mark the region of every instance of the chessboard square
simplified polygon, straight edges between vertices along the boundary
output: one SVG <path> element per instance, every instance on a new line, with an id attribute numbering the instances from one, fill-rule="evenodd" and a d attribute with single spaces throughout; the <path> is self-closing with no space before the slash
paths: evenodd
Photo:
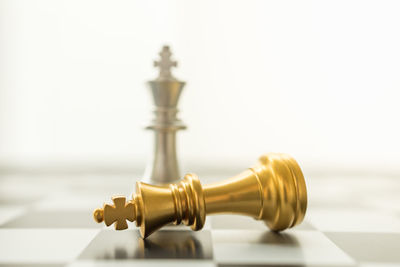
<path id="1" fill-rule="evenodd" d="M 323 265 L 325 264 L 338 265 L 353 265 L 354 261 L 326 237 L 322 233 L 315 231 L 294 231 L 277 234 L 273 232 L 266 232 L 255 230 L 213 230 L 212 232 L 214 247 L 214 256 L 218 263 L 229 264 L 297 264 Z"/>
<path id="2" fill-rule="evenodd" d="M 350 256 L 360 262 L 396 263 L 400 265 L 400 233 L 358 233 L 336 232 L 328 232 L 324 234 Z"/>
<path id="3" fill-rule="evenodd" d="M 138 230 L 114 231 L 103 230 L 89 245 L 82 253 L 79 257 L 80 260 L 90 260 L 94 259 L 101 260 L 121 260 L 144 259 L 196 259 L 203 260 L 212 258 L 212 242 L 210 232 L 206 230 L 197 232 L 189 231 L 169 231 L 161 230 L 154 233 L 146 239 L 141 238 Z"/>
<path id="4" fill-rule="evenodd" d="M 395 232 L 400 233 L 400 217 L 394 214 L 378 211 L 370 210 L 348 209 L 343 208 L 341 209 L 309 209 L 308 220 L 319 230 L 333 232 Z"/>
<path id="5" fill-rule="evenodd" d="M 160 267 L 158 266 L 169 267 L 189 266 L 194 267 L 216 267 L 216 265 L 213 261 L 209 260 L 201 260 L 203 261 L 195 260 L 189 260 L 181 259 L 177 260 L 171 259 L 153 260 L 149 259 L 141 260 L 123 260 L 125 261 L 117 260 L 83 260 L 75 261 L 66 267 L 95 267 L 93 266 L 100 267 L 130 267 L 134 266 L 151 267 Z"/>
<path id="6" fill-rule="evenodd" d="M 21 206 L 12 206 L 6 205 L 8 206 L 0 206 L 0 225 L 1 225 L 19 216 L 24 212 L 26 208 Z"/>
<path id="7" fill-rule="evenodd" d="M 4 229 L 0 229 L 0 252 L 0 264 L 27 264 L 66 263 L 76 258 L 79 254 L 95 236 L 99 230 L 87 229 Z"/>
<path id="8" fill-rule="evenodd" d="M 32 210 L 28 212 L 7 222 L 0 227 L 3 228 L 93 228 L 97 229 L 102 227 L 102 225 L 95 223 L 93 219 L 92 214 L 84 211 L 61 210 L 59 211 L 54 210 L 52 211 L 36 210 Z"/>
<path id="9" fill-rule="evenodd" d="M 268 231 L 268 227 L 266 225 L 263 221 L 256 220 L 250 217 L 237 215 L 218 215 L 214 216 L 210 216 L 209 219 L 211 221 L 211 225 L 212 229 L 238 229 L 257 230 L 261 230 Z M 311 224 L 304 220 L 300 225 L 296 226 L 295 230 L 313 230 L 315 229 Z"/>
<path id="10" fill-rule="evenodd" d="M 37 263 L 21 264 L 15 263 L 17 264 L 12 263 L 10 263 L 5 264 L 0 264 L 0 267 L 64 267 L 67 265 L 65 264 L 55 264 L 49 263 L 51 264 Z"/>
<path id="11" fill-rule="evenodd" d="M 0 205 L 25 205 L 34 203 L 38 201 L 44 197 L 42 196 L 35 196 L 7 195 L 1 195 L 1 190 L 0 193 Z"/>
<path id="12" fill-rule="evenodd" d="M 380 263 L 362 263 L 358 266 L 361 267 L 399 267 L 399 264 L 397 263 L 384 263 L 378 262 Z"/>
<path id="13" fill-rule="evenodd" d="M 103 196 L 101 196 L 91 193 L 93 194 L 80 194 L 68 192 L 57 192 L 42 199 L 33 205 L 33 208 L 37 210 L 49 210 L 47 211 L 56 210 L 72 210 L 85 211 L 89 213 L 93 211 L 93 209 L 99 206 L 104 201 L 108 201 L 109 199 Z"/>
<path id="14" fill-rule="evenodd" d="M 235 263 L 231 264 L 227 263 L 229 264 L 218 264 L 217 267 L 358 267 L 360 266 L 355 263 L 351 265 L 347 264 L 316 264 L 318 265 L 310 264 L 278 264 L 274 263 L 268 264 L 269 263 L 263 264 L 246 264 L 248 263 L 237 264 Z"/>
<path id="15" fill-rule="evenodd" d="M 398 213 L 400 216 L 400 196 L 397 191 L 391 193 L 383 192 L 386 193 L 386 196 L 379 195 L 375 195 L 369 196 L 363 200 L 371 207 L 380 210 L 394 213 Z"/>
<path id="16" fill-rule="evenodd" d="M 42 182 L 37 180 L 30 177 L 21 177 L 17 176 L 3 177 L 2 175 L 0 178 L 0 205 L 18 205 L 31 204 L 45 197 L 48 193 L 53 191 L 54 188 L 45 183 L 40 183 Z"/>

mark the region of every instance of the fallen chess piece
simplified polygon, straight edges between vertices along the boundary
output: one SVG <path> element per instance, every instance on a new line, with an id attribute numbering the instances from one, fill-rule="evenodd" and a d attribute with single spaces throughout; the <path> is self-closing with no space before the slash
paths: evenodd
<path id="1" fill-rule="evenodd" d="M 261 156 L 257 165 L 230 179 L 224 181 L 202 186 L 196 175 L 188 173 L 180 183 L 157 186 L 140 182 L 136 182 L 136 193 L 127 203 L 125 197 L 118 196 L 112 198 L 114 205 L 104 204 L 103 208 L 94 210 L 94 220 L 100 224 L 103 220 L 108 227 L 115 222 L 115 230 L 121 230 L 128 228 L 126 220 L 135 221 L 143 238 L 145 238 L 158 229 L 170 223 L 179 224 L 183 223 L 190 226 L 192 230 L 200 230 L 205 223 L 206 215 L 226 213 L 246 215 L 265 222 L 272 231 L 280 231 L 294 226 L 302 222 L 305 215 L 307 204 L 307 196 L 305 180 L 301 170 L 296 161 L 289 155 L 272 153 Z"/>

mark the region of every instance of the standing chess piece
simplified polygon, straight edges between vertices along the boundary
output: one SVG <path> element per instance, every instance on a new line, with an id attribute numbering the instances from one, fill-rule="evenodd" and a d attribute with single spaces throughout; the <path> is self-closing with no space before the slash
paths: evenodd
<path id="1" fill-rule="evenodd" d="M 160 184 L 175 182 L 180 178 L 180 174 L 178 165 L 176 149 L 176 131 L 187 128 L 176 116 L 178 111 L 177 106 L 178 100 L 185 83 L 177 80 L 171 73 L 171 68 L 177 66 L 177 62 L 171 60 L 171 52 L 169 46 L 164 46 L 159 54 L 160 56 L 160 61 L 155 61 L 154 66 L 159 68 L 159 76 L 155 80 L 147 82 L 150 88 L 152 93 L 155 105 L 155 118 L 152 122 L 146 129 L 150 129 L 154 131 L 155 135 L 155 143 L 153 157 L 149 163 L 145 175 L 145 179 L 150 182 Z"/>

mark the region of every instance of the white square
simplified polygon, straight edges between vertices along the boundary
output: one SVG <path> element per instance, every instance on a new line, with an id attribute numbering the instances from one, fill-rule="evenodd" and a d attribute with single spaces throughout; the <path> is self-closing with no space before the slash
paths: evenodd
<path id="1" fill-rule="evenodd" d="M 0 229 L 0 259 L 0 263 L 65 263 L 76 258 L 81 252 L 95 236 L 100 230 L 86 229 Z"/>
<path id="2" fill-rule="evenodd" d="M 323 209 L 310 209 L 308 212 L 307 218 L 313 226 L 322 231 L 343 232 L 400 232 L 400 217 L 396 217 L 390 213 L 372 210 L 374 211 L 355 209 Z"/>
<path id="3" fill-rule="evenodd" d="M 25 207 L 19 206 L 0 206 L 0 225 L 15 218 L 23 213 L 26 209 Z"/>
<path id="4" fill-rule="evenodd" d="M 102 197 L 94 195 L 86 194 L 76 194 L 69 192 L 58 192 L 55 194 L 50 195 L 33 205 L 34 209 L 43 211 L 60 210 L 86 211 L 90 212 L 94 210 L 95 208 L 102 207 L 103 203 L 107 202 L 112 203 L 111 198 L 107 197 Z"/>
<path id="5" fill-rule="evenodd" d="M 214 247 L 214 256 L 218 263 L 233 264 L 304 264 L 312 264 L 316 265 L 329 264 L 335 264 L 350 265 L 356 262 L 340 249 L 322 233 L 315 231 L 290 231 L 280 234 L 269 232 L 250 230 L 216 230 L 212 232 Z"/>

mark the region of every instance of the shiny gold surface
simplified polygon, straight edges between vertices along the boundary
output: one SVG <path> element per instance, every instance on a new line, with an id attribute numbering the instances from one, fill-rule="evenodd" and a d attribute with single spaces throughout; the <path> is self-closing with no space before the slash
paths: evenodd
<path id="1" fill-rule="evenodd" d="M 155 186 L 140 182 L 136 182 L 136 192 L 127 203 L 125 197 L 113 197 L 114 205 L 105 204 L 103 208 L 95 210 L 94 217 L 96 222 L 104 222 L 108 226 L 114 223 L 117 230 L 122 230 L 128 227 L 126 220 L 135 221 L 140 230 L 142 237 L 146 237 L 163 226 L 170 223 L 179 224 L 183 223 L 189 226 L 194 230 L 200 230 L 205 223 L 206 215 L 211 214 L 225 213 L 246 215 L 265 222 L 271 230 L 280 231 L 295 226 L 303 221 L 307 205 L 307 194 L 305 180 L 299 165 L 292 157 L 282 154 L 269 153 L 260 157 L 258 164 L 236 176 L 224 181 L 203 186 L 195 174 L 187 174 L 180 183 L 161 186 Z"/>

